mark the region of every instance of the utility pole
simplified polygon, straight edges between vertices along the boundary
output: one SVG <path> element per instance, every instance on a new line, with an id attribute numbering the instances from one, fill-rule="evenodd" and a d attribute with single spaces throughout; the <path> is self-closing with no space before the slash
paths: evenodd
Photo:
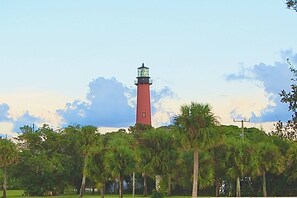
<path id="1" fill-rule="evenodd" d="M 244 122 L 250 122 L 250 119 L 246 120 L 248 119 L 244 119 L 238 120 L 233 119 L 233 122 L 241 122 L 241 134 L 243 141 L 244 139 Z"/>
<path id="2" fill-rule="evenodd" d="M 233 122 L 241 122 L 241 134 L 243 142 L 244 140 L 244 122 L 250 122 L 250 119 L 246 120 L 248 119 L 243 119 L 239 120 L 233 119 Z M 240 197 L 241 195 L 240 179 L 239 175 L 236 179 L 236 197 Z"/>

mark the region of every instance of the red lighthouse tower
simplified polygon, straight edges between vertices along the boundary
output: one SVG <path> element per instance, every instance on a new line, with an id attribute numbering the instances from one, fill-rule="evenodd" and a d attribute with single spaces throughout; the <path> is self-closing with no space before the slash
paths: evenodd
<path id="1" fill-rule="evenodd" d="M 136 80 L 135 84 L 137 87 L 137 101 L 136 120 L 136 124 L 152 125 L 151 124 L 151 115 L 150 96 L 150 86 L 152 83 L 149 76 L 149 68 L 144 66 L 143 62 L 142 66 L 137 69 L 138 71 L 137 82 Z"/>

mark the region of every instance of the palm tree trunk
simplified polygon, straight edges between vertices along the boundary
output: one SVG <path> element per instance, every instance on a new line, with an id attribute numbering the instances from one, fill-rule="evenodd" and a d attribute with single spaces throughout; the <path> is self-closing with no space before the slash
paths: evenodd
<path id="1" fill-rule="evenodd" d="M 155 175 L 155 188 L 157 192 L 160 192 L 161 190 L 161 186 L 162 176 L 160 175 Z"/>
<path id="2" fill-rule="evenodd" d="M 267 187 L 266 182 L 266 173 L 264 170 L 262 173 L 262 177 L 263 181 L 262 182 L 263 192 L 263 196 L 266 197 L 267 197 L 267 189 L 266 185 Z"/>
<path id="3" fill-rule="evenodd" d="M 105 183 L 103 183 L 101 189 L 100 190 L 101 198 L 104 198 L 105 190 Z"/>
<path id="4" fill-rule="evenodd" d="M 92 195 L 96 194 L 95 193 L 95 184 L 93 182 L 92 189 Z"/>
<path id="5" fill-rule="evenodd" d="M 135 194 L 135 171 L 133 171 L 132 178 L 132 197 L 134 198 Z"/>
<path id="6" fill-rule="evenodd" d="M 119 181 L 119 198 L 123 198 L 123 180 L 122 176 L 120 176 Z"/>
<path id="7" fill-rule="evenodd" d="M 218 197 L 219 196 L 220 184 L 219 179 L 217 176 L 215 179 L 215 196 Z"/>
<path id="8" fill-rule="evenodd" d="M 241 196 L 240 187 L 240 179 L 241 178 L 237 177 L 236 182 L 236 197 L 240 197 Z"/>
<path id="9" fill-rule="evenodd" d="M 85 191 L 86 176 L 87 159 L 87 156 L 85 156 L 84 159 L 83 172 L 83 176 L 80 190 L 80 194 L 79 196 L 80 198 L 83 197 L 84 189 Z"/>
<path id="10" fill-rule="evenodd" d="M 199 162 L 199 156 L 198 149 L 195 149 L 194 152 L 194 160 L 193 175 L 193 183 L 192 194 L 192 198 L 197 198 L 198 192 L 198 178 Z"/>
<path id="11" fill-rule="evenodd" d="M 171 176 L 172 175 L 168 174 L 168 184 L 167 197 L 170 197 L 171 195 Z"/>
<path id="12" fill-rule="evenodd" d="M 83 196 L 84 191 L 85 187 L 86 177 L 87 176 L 83 175 L 81 186 L 80 190 L 80 194 L 79 197 L 82 198 Z"/>
<path id="13" fill-rule="evenodd" d="M 145 173 L 143 173 L 143 177 L 144 181 L 143 186 L 143 196 L 145 196 L 146 198 L 147 194 L 147 178 Z"/>
<path id="14" fill-rule="evenodd" d="M 3 183 L 3 198 L 6 198 L 7 182 L 7 168 L 5 165 L 3 168 L 3 180 L 4 178 Z"/>

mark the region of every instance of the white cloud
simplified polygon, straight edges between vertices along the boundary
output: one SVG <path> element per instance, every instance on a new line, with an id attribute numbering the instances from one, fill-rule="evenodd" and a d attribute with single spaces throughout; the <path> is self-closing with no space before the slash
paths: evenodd
<path id="1" fill-rule="evenodd" d="M 266 101 L 266 105 L 263 106 L 263 104 L 255 101 L 256 102 L 250 103 L 254 106 L 241 104 L 241 106 L 245 106 L 245 108 L 249 108 L 253 110 L 251 114 L 253 118 L 254 122 L 273 122 L 281 120 L 282 121 L 286 121 L 291 118 L 291 114 L 288 110 L 288 105 L 280 102 L 281 100 L 279 93 L 283 90 L 287 90 L 290 88 L 291 80 L 293 76 L 291 71 L 289 70 L 288 65 L 285 61 L 286 58 L 290 58 L 294 64 L 297 59 L 297 54 L 295 54 L 290 50 L 282 51 L 281 55 L 283 60 L 269 64 L 262 63 L 255 65 L 249 69 L 244 69 L 236 74 L 230 74 L 227 76 L 227 80 L 232 81 L 237 81 L 237 83 L 241 81 L 247 81 L 252 84 L 260 84 L 260 86 L 263 90 L 268 101 Z M 250 97 L 249 100 L 255 100 L 255 98 Z M 239 104 L 240 101 L 235 101 Z M 247 112 L 247 109 L 242 110 Z"/>
<path id="2" fill-rule="evenodd" d="M 179 113 L 181 104 L 182 106 L 186 102 L 179 99 L 176 97 L 164 97 L 157 102 L 153 104 L 156 111 L 152 116 L 152 125 L 155 127 L 159 127 L 159 126 L 172 124 L 172 118 Z"/>
<path id="3" fill-rule="evenodd" d="M 14 137 L 18 135 L 18 133 L 14 132 L 13 131 L 14 124 L 11 122 L 0 122 L 0 136 L 2 135 L 4 138 L 7 134 L 7 137 Z"/>
<path id="4" fill-rule="evenodd" d="M 48 124 L 51 126 L 56 127 L 60 125 L 61 119 L 56 112 L 57 109 L 64 107 L 65 103 L 70 99 L 65 96 L 58 93 L 42 91 L 22 90 L 12 93 L 0 93 L 0 104 L 3 103 L 7 104 L 9 106 L 8 113 L 10 119 L 11 117 L 10 125 L 14 125 L 25 124 L 32 125 L 33 123 L 29 122 L 34 120 L 37 121 L 36 125 L 40 126 L 44 123 Z M 17 130 L 13 127 L 6 127 L 8 131 L 6 132 L 13 133 Z"/>

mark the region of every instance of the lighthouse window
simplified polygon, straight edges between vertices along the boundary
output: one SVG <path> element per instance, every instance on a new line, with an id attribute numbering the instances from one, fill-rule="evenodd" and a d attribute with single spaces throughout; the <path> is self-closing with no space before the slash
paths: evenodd
<path id="1" fill-rule="evenodd" d="M 144 111 L 142 114 L 142 117 L 146 117 L 146 113 Z"/>
<path id="2" fill-rule="evenodd" d="M 142 68 L 138 69 L 138 77 L 149 77 L 149 70 L 146 68 Z"/>

